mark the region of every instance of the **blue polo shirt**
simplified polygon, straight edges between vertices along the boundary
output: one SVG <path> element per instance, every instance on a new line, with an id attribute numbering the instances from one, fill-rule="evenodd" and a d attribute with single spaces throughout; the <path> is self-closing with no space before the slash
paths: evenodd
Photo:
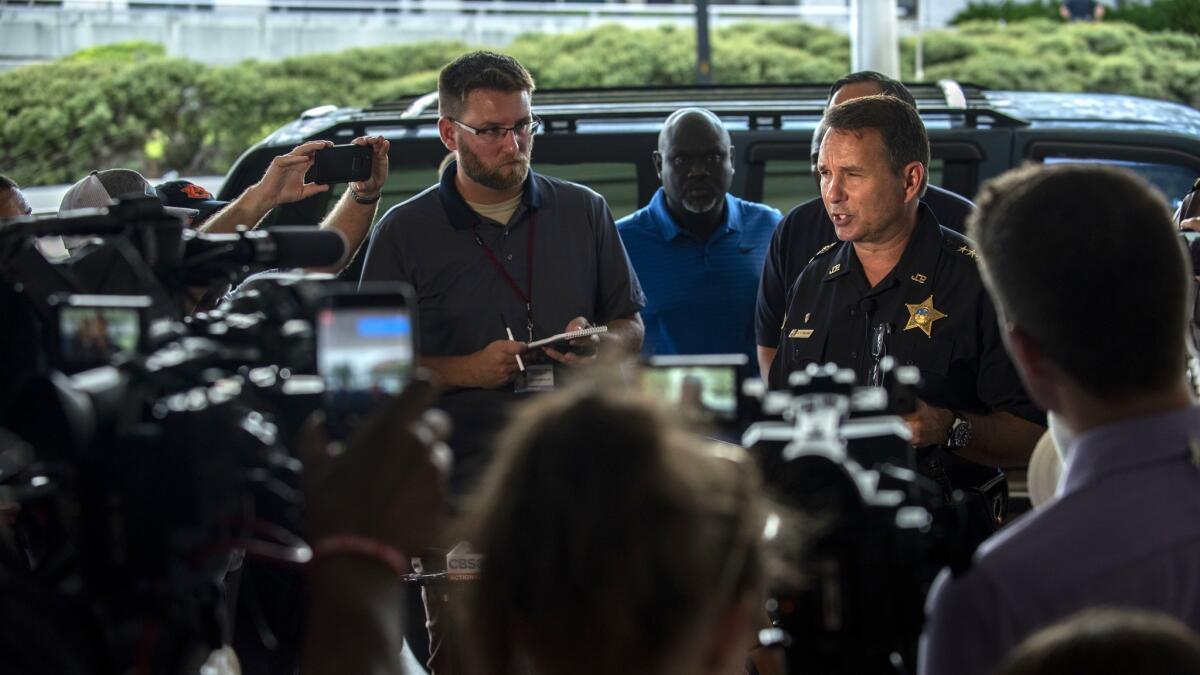
<path id="1" fill-rule="evenodd" d="M 752 372 L 756 370 L 754 318 L 757 292 L 766 252 L 782 213 L 771 207 L 726 195 L 726 219 L 705 242 L 679 226 L 668 211 L 664 191 L 660 188 L 647 206 L 618 221 L 617 227 L 648 302 L 641 314 L 645 324 L 644 355 L 747 353 Z"/>

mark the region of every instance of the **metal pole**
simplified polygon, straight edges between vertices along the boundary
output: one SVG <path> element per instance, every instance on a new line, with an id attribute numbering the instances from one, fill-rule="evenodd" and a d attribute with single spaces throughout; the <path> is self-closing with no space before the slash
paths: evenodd
<path id="1" fill-rule="evenodd" d="M 900 77 L 897 23 L 897 0 L 851 0 L 852 12 L 851 20 L 852 32 L 852 69 L 856 71 L 863 70 L 873 70 L 894 78 Z"/>
<path id="2" fill-rule="evenodd" d="M 700 84 L 712 83 L 711 46 L 710 48 L 709 28 L 708 0 L 695 0 L 696 32 L 696 48 L 697 52 L 696 71 L 696 82 Z"/>
<path id="3" fill-rule="evenodd" d="M 916 22 L 915 60 L 914 77 L 916 81 L 923 82 L 925 78 L 924 71 L 923 46 L 923 35 L 926 11 L 925 0 L 917 0 L 915 8 L 917 13 Z"/>

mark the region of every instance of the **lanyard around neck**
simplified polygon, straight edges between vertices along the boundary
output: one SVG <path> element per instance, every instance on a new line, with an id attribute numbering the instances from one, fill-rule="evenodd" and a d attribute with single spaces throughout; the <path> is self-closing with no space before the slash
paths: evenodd
<path id="1" fill-rule="evenodd" d="M 531 211 L 529 217 L 527 243 L 527 290 L 522 290 L 520 286 L 506 269 L 494 252 L 482 239 L 476 230 L 474 234 L 475 240 L 495 269 L 524 304 L 526 309 L 526 326 L 529 337 L 529 341 L 533 341 L 533 328 L 532 305 L 533 281 L 534 248 L 536 221 L 536 213 Z"/>

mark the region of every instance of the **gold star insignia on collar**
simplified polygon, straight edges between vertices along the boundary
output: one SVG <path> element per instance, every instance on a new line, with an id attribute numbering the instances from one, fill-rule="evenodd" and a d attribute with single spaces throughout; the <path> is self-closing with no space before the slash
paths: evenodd
<path id="1" fill-rule="evenodd" d="M 937 320 L 948 316 L 934 307 L 932 293 L 926 300 L 918 304 L 906 304 L 910 316 L 904 330 L 909 330 L 914 328 L 918 328 L 931 338 L 931 332 L 933 323 Z"/>
<path id="2" fill-rule="evenodd" d="M 978 260 L 978 255 L 976 250 L 963 245 L 959 248 L 957 252 L 961 253 L 973 259 Z"/>

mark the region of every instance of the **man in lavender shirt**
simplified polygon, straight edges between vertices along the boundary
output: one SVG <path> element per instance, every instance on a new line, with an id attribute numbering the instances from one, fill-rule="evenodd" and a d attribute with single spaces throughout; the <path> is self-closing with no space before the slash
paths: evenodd
<path id="1" fill-rule="evenodd" d="M 1019 168 L 985 186 L 969 233 L 979 246 L 984 280 L 994 298 L 1007 346 L 1034 401 L 1061 416 L 1075 432 L 1055 499 L 981 545 L 971 570 L 955 579 L 944 571 L 929 594 L 919 670 L 925 675 L 987 675 L 1023 637 L 1084 607 L 1103 605 L 1161 610 L 1200 630 L 1200 414 L 1185 378 L 1185 337 L 1190 273 L 1165 203 L 1148 185 L 1130 173 L 1094 165 Z"/>

